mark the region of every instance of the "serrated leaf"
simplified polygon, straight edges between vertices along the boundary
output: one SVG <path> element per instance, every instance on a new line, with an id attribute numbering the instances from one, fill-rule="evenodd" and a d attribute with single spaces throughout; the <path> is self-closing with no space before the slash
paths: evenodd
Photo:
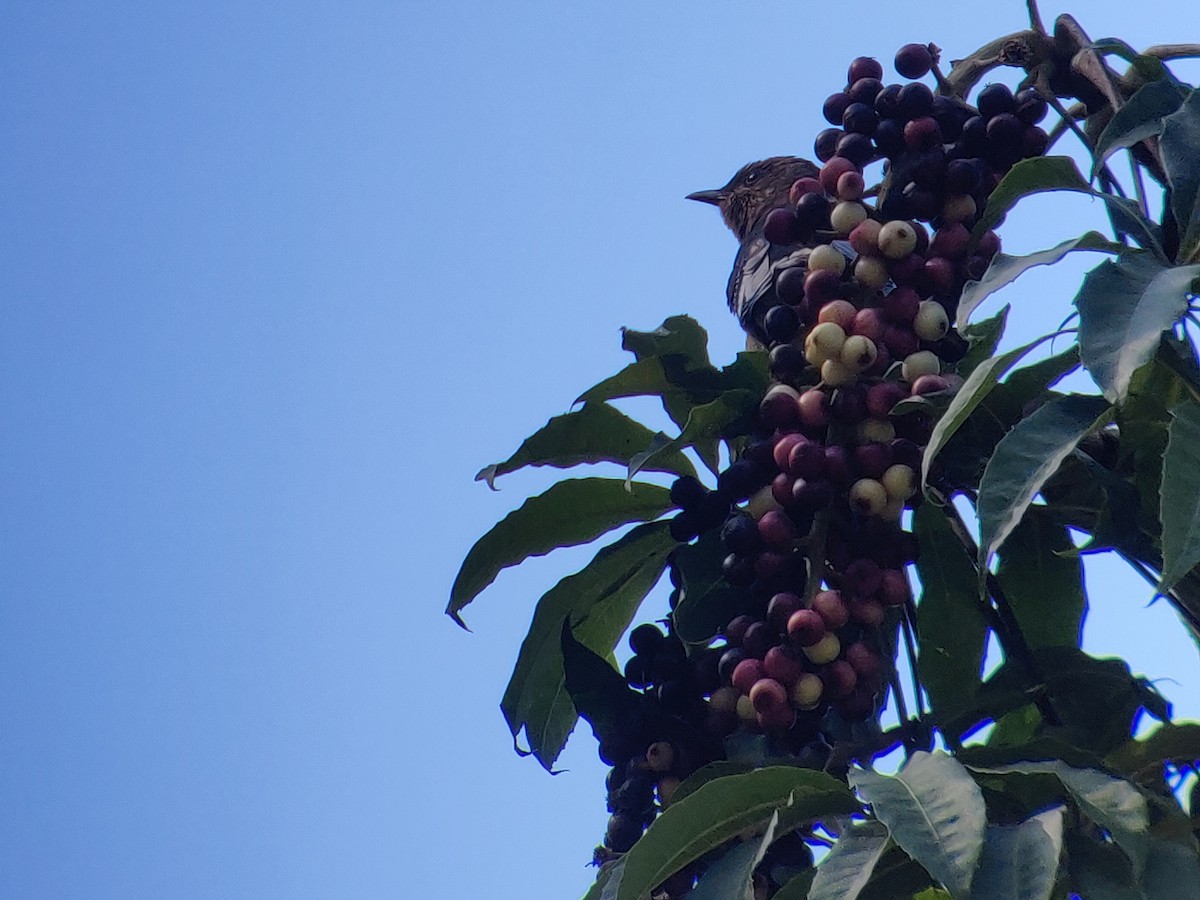
<path id="1" fill-rule="evenodd" d="M 1093 769 L 1072 768 L 1059 760 L 1022 762 L 998 767 L 971 769 L 994 774 L 1031 775 L 1052 775 L 1057 778 L 1083 815 L 1110 833 L 1114 842 L 1127 854 L 1133 864 L 1135 872 L 1141 872 L 1146 860 L 1149 826 L 1148 807 L 1144 796 L 1130 782 Z"/>
<path id="2" fill-rule="evenodd" d="M 979 867 L 972 882 L 971 900 L 1049 900 L 1055 884 L 1063 842 L 1063 809 L 1059 807 L 1032 817 L 1016 826 L 988 826 Z"/>
<path id="3" fill-rule="evenodd" d="M 1121 149 L 1131 147 L 1148 137 L 1156 136 L 1162 132 L 1164 118 L 1178 110 L 1187 94 L 1187 88 L 1168 75 L 1143 85 L 1129 97 L 1128 101 L 1115 112 L 1097 139 L 1093 153 L 1094 160 L 1090 177 L 1094 179 L 1106 160 L 1114 153 Z"/>
<path id="4" fill-rule="evenodd" d="M 1168 591 L 1200 562 L 1200 403 L 1189 400 L 1171 410 L 1172 418 L 1167 430 L 1168 438 L 1163 460 L 1162 485 L 1160 492 L 1162 531 L 1163 573 L 1159 590 Z"/>
<path id="5" fill-rule="evenodd" d="M 727 851 L 720 859 L 709 865 L 692 890 L 687 893 L 688 900 L 755 900 L 752 878 L 754 869 L 762 860 L 775 834 L 779 819 L 778 810 L 772 816 L 763 835 L 759 838 L 739 842 Z"/>
<path id="6" fill-rule="evenodd" d="M 654 822 L 628 853 L 617 900 L 646 900 L 654 887 L 687 864 L 750 827 L 765 824 L 777 810 L 783 820 L 794 823 L 823 816 L 841 815 L 859 811 L 860 806 L 844 784 L 824 773 L 788 766 L 774 766 L 714 780 L 702 786 L 689 796 L 670 805 Z"/>
<path id="7" fill-rule="evenodd" d="M 1193 90 L 1177 111 L 1164 119 L 1159 145 L 1170 191 L 1170 205 L 1179 229 L 1180 241 L 1179 261 L 1194 262 L 1200 249 L 1200 161 L 1196 152 L 1200 144 L 1200 91 Z"/>
<path id="8" fill-rule="evenodd" d="M 929 469 L 933 461 L 971 414 L 995 388 L 1002 376 L 1030 351 L 1055 335 L 1045 335 L 1036 340 L 982 362 L 972 371 L 934 428 L 923 456 L 921 477 L 923 487 L 928 481 Z"/>
<path id="9" fill-rule="evenodd" d="M 986 808 L 980 788 L 964 767 L 951 757 L 941 752 L 929 753 L 917 750 L 895 776 L 883 776 L 867 770 L 852 770 L 848 776 L 851 784 L 871 806 L 877 818 L 885 824 L 893 840 L 957 898 L 968 898 L 972 876 L 981 854 L 986 826 Z"/>
<path id="10" fill-rule="evenodd" d="M 921 549 L 915 566 L 923 589 L 917 605 L 917 631 L 919 638 L 918 670 L 936 720 L 945 728 L 944 716 L 948 710 L 962 708 L 971 704 L 980 685 L 988 628 L 977 599 L 977 573 L 973 560 L 955 536 L 944 511 L 927 502 L 914 511 L 913 528 Z"/>
<path id="11" fill-rule="evenodd" d="M 998 443 L 980 481 L 977 504 L 980 527 L 979 565 L 981 572 L 988 566 L 991 557 L 1021 520 L 1023 514 L 1046 481 L 1073 450 L 1080 439 L 1108 418 L 1110 407 L 1105 399 L 1089 395 L 1068 395 L 1051 399 L 1012 428 Z"/>
<path id="12" fill-rule="evenodd" d="M 1153 356 L 1165 331 L 1170 330 L 1186 311 L 1191 282 L 1200 275 L 1200 266 L 1168 267 L 1145 253 L 1128 253 L 1114 261 L 1107 260 L 1086 274 L 1074 304 L 1079 312 L 1079 339 L 1082 363 L 1108 398 L 1114 402 L 1125 398 L 1132 374 Z"/>
<path id="13" fill-rule="evenodd" d="M 1074 553 L 1074 544 L 1066 527 L 1041 514 L 1035 506 L 1025 515 L 1005 543 L 1001 552 L 997 578 L 1025 640 L 1031 647 L 1078 646 L 1087 605 L 1081 561 Z"/>
<path id="14" fill-rule="evenodd" d="M 966 326 L 970 316 L 990 295 L 1012 283 L 1027 270 L 1038 266 L 1055 264 L 1073 251 L 1098 251 L 1116 254 L 1125 249 L 1124 245 L 1110 241 L 1098 232 L 1090 231 L 1079 237 L 1065 241 L 1052 248 L 1021 256 L 1015 256 L 999 253 L 994 257 L 980 280 L 967 282 L 962 291 L 956 318 L 956 326 L 961 330 Z"/>
<path id="15" fill-rule="evenodd" d="M 496 478 L 527 466 L 567 468 L 582 464 L 609 462 L 627 465 L 634 455 L 644 450 L 654 438 L 654 432 L 608 404 L 600 403 L 585 403 L 581 409 L 551 418 L 548 423 L 524 441 L 515 453 L 505 461 L 487 466 L 475 476 L 475 481 L 485 481 L 494 491 Z M 682 475 L 695 475 L 695 469 L 684 454 L 660 454 L 643 468 Z"/>
<path id="16" fill-rule="evenodd" d="M 965 379 L 980 363 L 994 355 L 1004 332 L 1010 307 L 1007 303 L 994 316 L 976 323 L 965 323 L 965 317 L 961 317 L 963 322 L 957 326 L 961 336 L 967 340 L 968 346 L 967 352 L 957 365 L 955 371 Z"/>
<path id="17" fill-rule="evenodd" d="M 876 865 L 889 845 L 888 831 L 881 823 L 873 822 L 852 827 L 843 832 L 827 855 L 818 866 L 807 900 L 855 900 L 871 879 Z"/>
<path id="18" fill-rule="evenodd" d="M 563 579 L 539 600 L 528 634 L 524 640 L 500 707 L 515 739 L 524 729 L 531 751 L 547 770 L 551 768 L 576 722 L 576 714 L 566 689 L 561 643 L 561 625 L 569 616 L 576 639 L 597 654 L 607 655 L 630 624 L 643 599 L 663 574 L 669 554 L 678 544 L 670 537 L 667 522 L 656 522 L 635 527 L 618 540 L 600 550 L 584 570 Z"/>
<path id="19" fill-rule="evenodd" d="M 639 481 L 630 492 L 621 480 L 606 478 L 583 478 L 562 480 L 541 494 L 527 499 L 522 506 L 510 513 L 479 539 L 467 554 L 454 583 L 446 613 L 463 626 L 459 612 L 486 588 L 504 568 L 516 565 L 532 556 L 542 556 L 557 548 L 587 543 L 621 525 L 655 519 L 672 507 L 668 489 Z"/>
<path id="20" fill-rule="evenodd" d="M 745 609 L 752 600 L 750 588 L 730 585 L 723 575 L 722 563 L 726 553 L 717 530 L 704 533 L 695 543 L 681 547 L 676 558 L 676 566 L 680 576 L 680 596 L 673 614 L 676 632 L 685 644 L 693 646 L 706 645 L 729 620 Z"/>

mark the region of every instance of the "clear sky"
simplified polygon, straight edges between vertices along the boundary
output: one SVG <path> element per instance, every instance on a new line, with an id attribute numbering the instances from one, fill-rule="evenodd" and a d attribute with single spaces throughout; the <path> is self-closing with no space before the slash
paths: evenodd
<path id="1" fill-rule="evenodd" d="M 714 359 L 730 361 L 741 340 L 722 295 L 735 244 L 712 209 L 683 201 L 686 192 L 717 186 L 748 159 L 810 150 L 823 96 L 841 86 L 848 59 L 863 53 L 888 61 L 901 42 L 935 41 L 954 57 L 1024 24 L 1024 4 L 721 2 L 462 2 L 130 3 L 6 3 L 0 14 L 0 897 L 24 898 L 570 898 L 583 893 L 606 818 L 601 767 L 586 729 L 567 749 L 557 778 L 514 754 L 497 704 L 538 594 L 588 558 L 570 550 L 507 573 L 466 612 L 470 635 L 441 615 L 459 561 L 484 529 L 550 480 L 545 472 L 512 476 L 494 495 L 471 478 L 623 362 L 618 327 L 652 328 L 672 313 L 691 312 L 710 329 Z M 1198 654 L 1143 583 L 1114 566 L 1093 569 L 1087 642 L 1096 653 L 1125 652 L 1188 715 L 1200 714 Z M 1075 11 L 1094 37 L 1117 35 L 1139 45 L 1200 37 L 1191 2 L 1087 2 Z M 1083 260 L 1064 273 L 1033 274 L 999 298 L 1013 302 L 1013 343 L 1064 317 Z M 1052 216 L 1036 205 L 1009 218 L 1007 249 L 1039 250 L 1102 220 L 1088 200 L 1076 197 Z"/>

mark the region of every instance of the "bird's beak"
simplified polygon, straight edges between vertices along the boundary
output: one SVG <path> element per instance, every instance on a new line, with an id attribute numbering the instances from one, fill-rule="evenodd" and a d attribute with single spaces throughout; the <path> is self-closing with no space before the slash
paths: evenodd
<path id="1" fill-rule="evenodd" d="M 719 206 L 727 197 L 725 190 L 706 190 L 692 193 L 686 196 L 687 199 Z"/>

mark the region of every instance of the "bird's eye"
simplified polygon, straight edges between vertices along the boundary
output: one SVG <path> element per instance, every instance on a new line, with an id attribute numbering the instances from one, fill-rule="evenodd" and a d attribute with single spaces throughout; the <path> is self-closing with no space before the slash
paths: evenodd
<path id="1" fill-rule="evenodd" d="M 745 180 L 746 184 L 750 184 L 754 183 L 757 179 L 759 173 L 756 171 L 752 171 L 747 175 Z"/>

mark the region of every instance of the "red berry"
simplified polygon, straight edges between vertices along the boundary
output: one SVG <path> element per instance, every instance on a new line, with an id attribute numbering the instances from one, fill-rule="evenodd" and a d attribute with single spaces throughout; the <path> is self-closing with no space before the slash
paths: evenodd
<path id="1" fill-rule="evenodd" d="M 803 648 L 816 644 L 825 636 L 827 629 L 823 620 L 818 613 L 810 609 L 800 609 L 789 618 L 787 626 L 788 636 Z"/>
<path id="2" fill-rule="evenodd" d="M 748 694 L 753 686 L 764 677 L 763 663 L 757 659 L 744 659 L 734 670 L 731 684 L 742 693 Z"/>

